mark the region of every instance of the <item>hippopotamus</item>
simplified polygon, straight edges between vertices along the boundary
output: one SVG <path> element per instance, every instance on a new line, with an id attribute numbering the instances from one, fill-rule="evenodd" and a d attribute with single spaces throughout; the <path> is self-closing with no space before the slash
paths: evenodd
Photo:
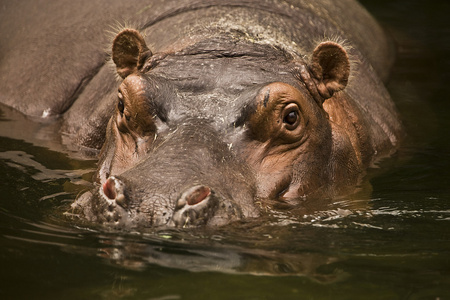
<path id="1" fill-rule="evenodd" d="M 2 102 L 30 115 L 48 119 L 53 117 L 58 124 L 65 143 L 84 149 L 100 149 L 94 188 L 80 196 L 71 208 L 84 219 L 117 228 L 217 226 L 259 216 L 268 207 L 288 210 L 307 200 L 338 197 L 353 192 L 368 168 L 381 158 L 391 155 L 398 148 L 403 132 L 396 108 L 385 87 L 396 51 L 383 30 L 363 7 L 354 0 L 333 1 L 329 0 L 207 1 L 196 0 L 166 1 L 161 0 L 130 4 L 125 1 L 108 1 L 108 13 L 98 13 L 98 18 L 91 17 L 93 3 L 86 3 L 64 21 L 68 24 L 52 33 L 32 47 L 38 51 L 47 38 L 53 44 L 58 38 L 70 42 L 72 32 L 73 42 L 50 49 L 64 55 L 53 60 L 49 55 L 26 57 L 24 67 L 14 68 L 10 77 L 1 72 L 4 84 Z M 29 88 L 21 84 L 19 93 L 14 88 L 14 78 L 23 78 L 23 68 L 43 73 L 28 79 Z M 113 32 L 106 58 L 103 47 L 92 47 L 103 40 L 106 29 Z M 107 18 L 120 15 L 128 25 L 118 24 Z M 12 66 L 2 63 L 1 69 Z"/>

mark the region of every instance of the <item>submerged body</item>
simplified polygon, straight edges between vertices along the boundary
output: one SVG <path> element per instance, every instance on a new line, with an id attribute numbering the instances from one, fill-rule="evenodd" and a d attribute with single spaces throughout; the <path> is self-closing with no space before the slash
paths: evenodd
<path id="1" fill-rule="evenodd" d="M 261 207 L 272 205 L 287 208 L 298 205 L 302 200 L 334 196 L 352 192 L 365 170 L 377 159 L 395 151 L 402 132 L 395 108 L 383 84 L 393 60 L 392 49 L 382 31 L 368 13 L 354 1 L 247 1 L 204 1 L 153 2 L 136 9 L 130 21 L 136 21 L 138 30 L 125 28 L 119 31 L 113 41 L 111 59 L 121 83 L 113 78 L 110 67 L 97 67 L 97 72 L 87 80 L 83 76 L 73 104 L 59 104 L 64 114 L 62 131 L 79 144 L 88 147 L 102 147 L 97 175 L 98 187 L 80 197 L 72 207 L 91 221 L 125 227 L 221 225 L 240 219 L 259 216 Z M 16 104 L 18 109 L 30 114 L 40 115 L 39 106 Z M 55 105 L 47 109 L 47 113 L 58 113 Z"/>

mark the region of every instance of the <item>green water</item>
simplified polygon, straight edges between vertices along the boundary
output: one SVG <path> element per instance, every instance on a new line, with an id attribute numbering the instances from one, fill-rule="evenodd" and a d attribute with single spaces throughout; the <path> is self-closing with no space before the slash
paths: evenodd
<path id="1" fill-rule="evenodd" d="M 399 43 L 399 56 L 389 86 L 390 91 L 399 108 L 409 135 L 399 153 L 370 172 L 372 188 L 369 210 L 348 209 L 349 201 L 343 200 L 326 214 L 317 214 L 310 220 L 292 222 L 280 215 L 276 226 L 267 219 L 264 225 L 248 224 L 216 230 L 170 231 L 131 233 L 106 232 L 91 226 L 85 227 L 64 214 L 78 193 L 89 187 L 89 180 L 95 167 L 95 162 L 72 158 L 57 149 L 57 144 L 51 136 L 51 130 L 22 118 L 1 106 L 0 128 L 0 299 L 334 299 L 450 299 L 450 117 L 450 100 L 448 95 L 450 78 L 450 22 L 448 18 L 450 3 L 443 1 L 364 1 L 363 3 L 388 29 Z"/>

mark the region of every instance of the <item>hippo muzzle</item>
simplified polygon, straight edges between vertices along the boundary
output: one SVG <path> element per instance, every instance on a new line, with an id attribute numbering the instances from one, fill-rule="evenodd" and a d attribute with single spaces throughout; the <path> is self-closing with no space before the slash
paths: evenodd
<path id="1" fill-rule="evenodd" d="M 165 199 L 161 197 L 144 197 L 139 206 L 133 208 L 128 205 L 132 200 L 125 195 L 125 184 L 118 178 L 111 176 L 102 186 L 99 190 L 96 200 L 102 208 L 99 212 L 102 216 L 102 222 L 111 224 L 117 227 L 133 227 L 137 226 L 142 227 L 154 226 L 185 227 L 196 226 L 209 224 L 222 225 L 231 221 L 242 219 L 244 217 L 240 208 L 232 202 L 226 199 L 217 196 L 215 192 L 209 187 L 204 185 L 196 185 L 183 192 L 176 198 L 174 208 L 171 199 Z"/>

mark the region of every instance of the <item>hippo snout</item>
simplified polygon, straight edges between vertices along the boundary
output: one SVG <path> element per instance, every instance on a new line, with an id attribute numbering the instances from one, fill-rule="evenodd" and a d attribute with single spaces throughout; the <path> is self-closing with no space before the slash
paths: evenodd
<path id="1" fill-rule="evenodd" d="M 232 217 L 238 219 L 241 217 L 240 209 L 230 200 L 218 195 L 213 188 L 207 185 L 195 184 L 190 187 L 182 189 L 178 197 L 173 198 L 154 195 L 150 197 L 145 194 L 140 194 L 139 188 L 134 187 L 132 181 L 125 185 L 125 181 L 115 176 L 111 176 L 98 188 L 97 203 L 96 207 L 100 208 L 100 215 L 103 222 L 118 227 L 151 226 L 192 227 L 204 225 L 209 223 L 216 224 L 228 223 L 223 220 Z"/>
<path id="2" fill-rule="evenodd" d="M 206 223 L 215 213 L 218 207 L 219 200 L 212 189 L 205 185 L 197 185 L 185 190 L 179 197 L 176 202 L 172 217 L 166 218 L 168 225 L 179 227 L 184 227 L 202 225 Z M 128 207 L 128 200 L 125 195 L 125 184 L 118 178 L 111 176 L 103 183 L 100 189 L 100 193 L 103 199 L 107 202 L 105 212 L 104 212 L 106 221 L 111 222 L 123 222 L 124 212 Z M 162 214 L 167 217 L 167 211 Z"/>

